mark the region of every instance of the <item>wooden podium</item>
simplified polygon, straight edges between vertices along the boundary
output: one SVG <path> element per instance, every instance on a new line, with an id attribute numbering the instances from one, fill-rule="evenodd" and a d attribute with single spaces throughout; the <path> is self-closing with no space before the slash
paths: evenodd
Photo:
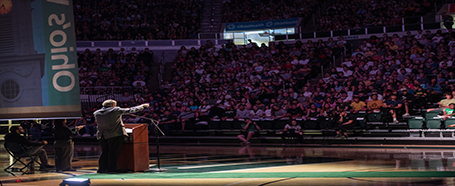
<path id="1" fill-rule="evenodd" d="M 117 168 L 121 170 L 127 170 L 137 172 L 149 170 L 149 154 L 148 131 L 148 124 L 125 124 L 125 128 L 129 136 L 125 140 L 119 157 L 117 161 Z"/>

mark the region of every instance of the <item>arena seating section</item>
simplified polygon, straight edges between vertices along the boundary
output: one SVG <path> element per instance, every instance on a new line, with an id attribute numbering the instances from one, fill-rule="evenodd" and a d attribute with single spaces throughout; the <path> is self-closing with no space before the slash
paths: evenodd
<path id="1" fill-rule="evenodd" d="M 406 21 L 411 21 L 415 20 L 420 21 L 420 16 L 424 16 L 434 8 L 434 0 L 426 0 L 422 1 L 418 0 L 404 1 L 392 1 L 388 0 L 384 1 L 376 0 L 369 1 L 357 0 L 352 1 L 350 0 L 342 0 L 338 1 L 333 1 L 327 5 L 327 9 L 318 20 L 319 25 L 318 30 L 338 30 L 354 28 L 359 28 L 381 26 L 398 25 L 402 25 L 402 18 L 407 17 Z"/>
<path id="2" fill-rule="evenodd" d="M 87 0 L 74 0 L 74 15 L 75 19 L 77 40 L 144 40 L 167 39 L 186 39 L 197 38 L 200 27 L 200 20 L 202 12 L 202 3 L 198 0 L 140 0 L 136 1 L 104 0 L 95 1 Z"/>
<path id="3" fill-rule="evenodd" d="M 125 99 L 120 101 L 120 105 L 130 106 L 148 102 L 153 106 L 141 115 L 158 119 L 163 117 L 166 110 L 177 119 L 188 110 L 196 116 L 186 121 L 185 130 L 181 130 L 181 123 L 177 122 L 172 125 L 173 135 L 184 135 L 195 131 L 213 131 L 216 136 L 241 131 L 240 125 L 243 120 L 234 117 L 240 106 L 245 104 L 247 111 L 257 107 L 269 115 L 254 115 L 250 116 L 262 126 L 264 134 L 274 135 L 279 131 L 292 119 L 296 119 L 306 131 L 318 131 L 322 134 L 331 134 L 334 128 L 332 118 L 321 113 L 332 113 L 343 104 L 350 105 L 353 96 L 359 96 L 361 101 L 367 102 L 373 90 L 384 96 L 384 100 L 389 99 L 391 94 L 397 94 L 401 100 L 405 88 L 414 95 L 413 104 L 409 105 L 411 115 L 419 117 L 401 117 L 405 113 L 403 105 L 398 117 L 399 123 L 393 122 L 389 113 L 361 111 L 354 114 L 358 124 L 353 131 L 361 131 L 365 129 L 434 129 L 447 128 L 448 123 L 454 123 L 453 118 L 442 123 L 441 119 L 434 119 L 434 115 L 425 114 L 426 110 L 442 99 L 442 92 L 452 92 L 455 88 L 452 83 L 455 78 L 451 59 L 454 54 L 449 34 L 444 34 L 443 39 L 437 40 L 441 32 L 423 35 L 425 39 L 418 40 L 416 35 L 374 37 L 363 41 L 361 45 L 354 48 L 352 54 L 348 51 L 344 61 L 324 74 L 320 74 L 320 65 L 331 59 L 334 51 L 343 51 L 347 41 L 340 39 L 335 41 L 305 42 L 297 41 L 289 46 L 281 42 L 259 47 L 255 44 L 246 46 L 237 46 L 228 44 L 222 48 L 215 47 L 209 42 L 198 49 L 181 47 L 173 62 L 173 79 L 164 82 L 160 90 L 150 93 L 129 92 L 129 96 L 135 94 L 134 99 Z M 135 118 L 125 117 L 125 121 L 146 122 Z M 292 114 L 284 117 L 276 114 L 285 112 Z M 314 104 L 318 110 L 308 110 Z M 134 80 L 133 73 L 130 73 L 130 81 Z M 331 106 L 321 112 L 326 104 Z M 100 52 L 106 57 L 109 52 Z M 204 110 L 211 110 L 207 115 Z M 275 111 L 273 105 L 278 106 Z M 212 108 L 208 109 L 205 103 Z"/>
<path id="4" fill-rule="evenodd" d="M 97 1 L 81 0 L 74 0 L 74 9 L 77 40 L 146 40 L 169 39 L 192 39 L 197 38 L 200 31 L 200 21 L 202 13 L 203 0 L 187 0 L 183 1 L 171 0 L 134 1 L 106 0 Z M 316 0 L 302 1 L 295 0 L 283 1 L 223 0 L 222 14 L 224 22 L 239 22 L 258 21 L 299 17 L 303 20 L 301 26 L 309 26 L 312 21 L 318 30 L 340 30 L 352 28 L 357 28 L 396 25 L 402 24 L 402 18 L 407 17 L 406 21 L 420 20 L 420 16 L 423 16 L 432 11 L 435 0 L 385 1 L 374 0 L 368 2 L 361 0 L 320 1 Z"/>
<path id="5" fill-rule="evenodd" d="M 223 22 L 239 22 L 260 21 L 278 19 L 284 19 L 298 17 L 302 17 L 304 24 L 308 23 L 313 17 L 313 14 L 318 7 L 320 1 L 315 0 L 305 1 L 290 0 L 288 1 L 269 1 L 239 0 L 223 0 Z"/>
<path id="6" fill-rule="evenodd" d="M 138 115 L 162 120 L 174 117 L 178 119 L 172 126 L 172 135 L 187 135 L 196 131 L 206 131 L 198 134 L 221 135 L 239 133 L 244 118 L 235 117 L 242 104 L 247 110 L 260 109 L 264 114 L 257 115 L 257 111 L 247 116 L 260 123 L 264 134 L 275 136 L 291 119 L 295 119 L 307 131 L 317 131 L 323 135 L 333 135 L 333 113 L 346 105 L 351 112 L 350 104 L 354 96 L 367 103 L 374 89 L 387 100 L 393 94 L 397 94 L 399 99 L 403 99 L 402 90 L 414 95 L 413 103 L 409 105 L 411 117 L 405 115 L 404 106 L 398 114 L 398 122 L 394 122 L 387 112 L 360 111 L 355 113 L 356 125 L 354 132 L 369 129 L 416 129 L 419 133 L 439 129 L 447 129 L 449 124 L 455 123 L 454 119 L 443 120 L 433 118 L 439 113 L 425 112 L 442 99 L 442 92 L 455 92 L 455 68 L 452 61 L 455 54 L 455 42 L 452 35 L 439 32 L 418 35 L 385 35 L 364 40 L 361 44 L 354 44 L 352 50 L 346 50 L 352 45 L 342 38 L 286 44 L 282 42 L 271 42 L 269 46 L 254 43 L 246 46 L 239 46 L 229 43 L 220 48 L 209 42 L 198 48 L 181 48 L 173 61 L 172 79 L 164 81 L 158 91 L 150 91 L 147 82 L 153 57 L 153 51 L 86 51 L 78 54 L 81 94 L 89 95 L 112 94 L 123 94 L 118 105 L 128 107 L 147 102 L 152 106 Z M 179 1 L 156 0 L 150 1 L 97 1 L 75 0 L 75 9 L 78 40 L 166 39 L 193 38 L 198 33 L 201 4 L 197 0 Z M 333 3 L 321 19 L 321 30 L 394 24 L 397 18 L 404 16 L 423 15 L 430 10 L 426 1 L 401 1 L 390 12 L 386 1 L 366 3 L 341 1 Z M 319 1 L 274 1 L 256 4 L 251 1 L 226 0 L 223 8 L 224 22 L 253 21 L 297 17 L 310 18 Z M 320 67 L 328 64 L 332 57 L 341 53 L 348 53 L 342 63 L 321 74 Z M 99 107 L 83 109 L 84 117 L 72 124 L 93 124 L 91 113 Z M 184 131 L 181 126 L 182 112 L 195 116 L 187 119 Z M 143 123 L 149 121 L 126 116 L 124 121 Z M 372 19 L 360 19 L 360 15 Z M 172 117 L 164 115 L 167 110 Z M 265 13 L 273 9 L 273 14 Z M 259 6 L 251 8 L 253 4 Z"/>
<path id="7" fill-rule="evenodd" d="M 223 22 L 237 22 L 260 21 L 274 19 L 283 19 L 295 17 L 302 17 L 302 27 L 308 26 L 313 27 L 309 24 L 314 19 L 314 24 L 318 30 L 330 31 L 331 30 L 345 30 L 355 28 L 374 27 L 379 26 L 402 25 L 402 18 L 405 18 L 406 23 L 416 23 L 420 20 L 420 16 L 424 16 L 429 12 L 433 11 L 435 0 L 390 1 L 392 0 L 383 1 L 377 0 L 368 1 L 358 0 L 317 1 L 319 0 L 299 1 L 295 0 L 287 1 L 281 1 L 229 0 L 224 0 L 223 13 Z"/>

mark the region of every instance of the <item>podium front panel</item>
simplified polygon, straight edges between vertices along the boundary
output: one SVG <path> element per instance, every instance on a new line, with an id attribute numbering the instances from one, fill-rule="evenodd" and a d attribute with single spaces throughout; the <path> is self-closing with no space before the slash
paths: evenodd
<path id="1" fill-rule="evenodd" d="M 125 124 L 125 127 L 128 131 L 128 136 L 125 142 L 122 147 L 120 155 L 117 162 L 118 169 L 136 171 L 134 172 L 149 170 L 149 154 L 148 133 L 148 129 L 147 124 Z"/>

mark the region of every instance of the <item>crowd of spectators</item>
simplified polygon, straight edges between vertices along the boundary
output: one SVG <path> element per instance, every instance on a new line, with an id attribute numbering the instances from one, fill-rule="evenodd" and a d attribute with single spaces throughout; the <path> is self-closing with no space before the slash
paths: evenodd
<path id="1" fill-rule="evenodd" d="M 98 95 L 115 93 L 116 94 L 123 94 L 124 92 L 135 93 L 141 93 L 148 90 L 146 85 L 150 75 L 151 75 L 150 66 L 153 61 L 153 52 L 147 48 L 144 50 L 139 52 L 133 46 L 132 51 L 126 52 L 123 47 L 119 52 L 115 52 L 111 49 L 103 53 L 99 48 L 94 52 L 87 49 L 83 52 L 78 54 L 79 76 L 80 80 L 81 94 L 94 94 Z"/>
<path id="2" fill-rule="evenodd" d="M 130 107 L 146 102 L 152 105 L 138 115 L 158 119 L 166 132 L 189 128 L 188 124 L 216 119 L 223 120 L 240 120 L 248 118 L 256 120 L 274 120 L 284 118 L 310 120 L 317 118 L 334 118 L 342 109 L 352 113 L 362 111 L 371 112 L 380 111 L 393 117 L 393 121 L 398 122 L 402 115 L 406 116 L 413 113 L 414 109 L 428 108 L 427 102 L 436 103 L 441 99 L 442 93 L 455 94 L 455 67 L 452 60 L 455 55 L 455 38 L 450 34 L 445 34 L 440 31 L 435 33 L 418 31 L 418 34 L 392 35 L 385 34 L 380 38 L 374 36 L 365 40 L 335 68 L 330 68 L 316 84 L 308 81 L 316 77 L 323 62 L 330 59 L 334 51 L 341 50 L 347 42 L 341 37 L 335 40 L 331 38 L 326 41 L 306 42 L 297 41 L 293 44 L 287 45 L 282 42 L 258 46 L 255 42 L 245 46 L 237 46 L 230 42 L 218 48 L 209 41 L 198 49 L 194 48 L 188 49 L 182 46 L 174 60 L 172 80 L 163 82 L 158 92 L 140 92 L 119 90 L 123 95 L 119 100 L 119 106 Z M 115 65 L 124 63 L 119 59 L 122 52 L 116 54 L 112 51 L 92 53 L 86 50 L 86 54 L 79 54 L 79 61 L 89 66 L 80 65 L 82 70 L 87 66 L 86 73 L 90 72 L 89 68 L 103 69 L 102 62 L 96 62 L 95 58 L 101 53 L 107 60 L 110 52 L 117 58 Z M 76 121 L 74 125 L 86 125 L 86 134 L 94 133 L 96 124 L 91 113 L 99 107 L 84 110 L 84 117 Z M 124 120 L 129 123 L 150 123 L 146 119 L 127 115 Z M 128 53 L 126 63 L 136 57 L 141 58 L 145 51 Z M 105 81 L 110 78 L 97 78 L 96 81 Z M 99 94 L 99 92 L 93 91 L 84 94 Z M 136 74 L 132 72 L 128 78 L 134 78 Z M 138 67 L 138 72 L 145 69 Z"/>
<path id="3" fill-rule="evenodd" d="M 304 43 L 298 41 L 291 45 L 287 45 L 282 42 L 258 46 L 255 42 L 245 46 L 237 46 L 230 42 L 220 48 L 208 41 L 198 49 L 194 48 L 188 49 L 182 46 L 175 58 L 173 68 L 172 80 L 163 82 L 158 92 L 150 92 L 145 88 L 144 92 L 132 91 L 125 89 L 115 89 L 114 93 L 124 93 L 118 100 L 119 106 L 128 107 L 146 102 L 151 103 L 151 107 L 146 110 L 140 115 L 159 119 L 163 125 L 167 122 L 183 124 L 178 129 L 185 129 L 185 121 L 192 120 L 196 118 L 212 117 L 217 111 L 210 108 L 217 108 L 229 110 L 218 115 L 220 118 L 245 104 L 245 109 L 253 109 L 252 103 L 262 103 L 260 109 L 265 109 L 266 104 L 274 103 L 278 100 L 287 99 L 289 103 L 296 96 L 296 92 L 290 93 L 291 90 L 300 90 L 306 86 L 311 86 L 308 81 L 317 75 L 321 64 L 332 59 L 333 51 L 343 50 L 345 41 L 340 41 L 327 45 L 322 41 L 315 43 L 310 42 Z M 110 55 L 117 56 L 110 61 L 115 62 L 110 69 L 113 77 L 128 77 L 130 83 L 136 72 L 130 72 L 127 68 L 115 67 L 119 65 L 128 65 L 134 62 L 141 64 L 140 60 L 134 60 L 135 55 L 129 54 L 125 55 L 126 61 L 121 61 L 122 51 L 117 54 L 111 50 L 106 52 L 98 51 L 92 53 L 87 51 L 79 55 L 81 73 L 87 73 L 81 77 L 81 94 L 110 94 L 109 89 L 84 87 L 98 84 L 110 86 L 110 76 L 100 77 L 104 69 L 103 63 L 110 64 L 109 59 L 102 62 L 96 62 L 96 56 L 104 55 L 100 58 L 108 59 Z M 91 114 L 96 108 L 91 108 L 83 111 L 84 118 L 80 120 L 82 124 L 91 126 L 96 125 Z M 124 122 L 148 122 L 136 117 L 127 116 Z M 92 70 L 98 73 L 98 77 L 91 78 L 86 76 Z M 139 58 L 145 52 L 135 52 Z M 143 67 L 137 67 L 138 72 L 142 71 Z M 88 85 L 84 82 L 93 82 Z M 124 76 L 125 72 L 128 76 Z"/>
<path id="4" fill-rule="evenodd" d="M 369 27 L 395 25 L 402 24 L 402 17 L 418 16 L 422 16 L 431 11 L 434 4 L 434 0 L 416 0 L 404 1 L 382 0 L 373 0 L 369 1 L 359 0 L 338 0 L 333 2 L 335 3 L 329 5 L 327 10 L 324 12 L 323 16 L 318 19 L 318 30 L 342 30 Z M 416 19 L 420 22 L 420 17 Z"/>
<path id="5" fill-rule="evenodd" d="M 413 113 L 414 109 L 428 108 L 427 102 L 439 102 L 443 92 L 452 93 L 455 89 L 455 67 L 451 61 L 455 53 L 455 39 L 449 34 L 444 34 L 439 31 L 435 33 L 419 31 L 415 36 L 410 33 L 400 36 L 395 34 L 390 37 L 386 34 L 379 38 L 374 36 L 364 41 L 352 54 L 344 59 L 340 66 L 330 69 L 316 85 L 307 81 L 316 76 L 312 73 L 317 71 L 322 60 L 330 56 L 332 51 L 347 43 L 343 39 L 303 43 L 299 41 L 290 46 L 283 43 L 258 46 L 254 44 L 247 46 L 236 46 L 230 43 L 217 49 L 210 42 L 198 48 L 187 49 L 183 46 L 175 57 L 173 79 L 163 83 L 158 93 L 144 99 L 153 105 L 142 114 L 162 121 L 176 129 L 186 129 L 185 122 L 192 119 L 207 120 L 218 119 L 222 120 L 251 118 L 256 119 L 274 119 L 286 118 L 308 120 L 314 118 L 332 118 L 337 115 L 339 110 L 345 110 L 352 113 L 363 111 L 370 112 L 381 111 L 386 115 L 390 113 L 390 120 L 398 123 L 402 115 L 406 116 Z M 125 118 L 130 121 L 139 121 L 141 118 Z"/>
<path id="6" fill-rule="evenodd" d="M 264 1 L 246 0 L 224 0 L 222 12 L 223 12 L 223 22 L 240 22 L 261 21 L 279 19 L 285 19 L 298 17 L 302 17 L 303 24 L 309 23 L 307 22 L 312 19 L 314 10 L 316 10 L 320 2 L 316 0 L 305 1 L 291 0 L 287 1 L 277 0 Z"/>
<path id="7" fill-rule="evenodd" d="M 200 28 L 200 20 L 202 12 L 202 4 L 200 0 L 140 0 L 134 1 L 112 0 L 101 0 L 97 1 L 85 0 L 74 0 L 74 15 L 76 27 L 76 39 L 85 41 L 102 40 L 145 40 L 168 39 L 192 39 L 197 38 Z"/>

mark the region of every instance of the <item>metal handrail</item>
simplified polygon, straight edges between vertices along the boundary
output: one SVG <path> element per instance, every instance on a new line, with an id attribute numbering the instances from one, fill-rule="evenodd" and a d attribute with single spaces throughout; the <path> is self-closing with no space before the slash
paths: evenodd
<path id="1" fill-rule="evenodd" d="M 417 23 L 406 23 L 405 19 L 413 17 L 406 17 L 402 18 L 401 24 L 384 26 L 375 27 L 371 27 L 353 28 L 345 30 L 317 31 L 306 32 L 300 27 L 296 27 L 294 34 L 286 33 L 286 38 L 282 40 L 291 40 L 289 35 L 299 35 L 297 38 L 293 37 L 291 38 L 298 39 L 311 39 L 341 36 L 361 35 L 376 34 L 396 32 L 417 31 L 415 30 L 442 29 L 441 22 L 435 18 L 434 22 L 430 21 L 430 22 L 423 23 L 423 16 L 420 16 L 420 21 Z M 137 40 L 131 41 L 127 40 L 123 41 L 77 41 L 79 47 L 83 48 L 86 47 L 105 47 L 105 42 L 111 42 L 118 47 L 127 47 L 134 43 L 135 47 L 167 46 L 180 46 L 182 45 L 176 41 L 191 41 L 191 39 L 184 39 L 180 40 L 161 40 L 143 41 Z M 211 39 L 215 40 L 215 44 L 220 40 L 225 40 L 223 36 L 231 33 L 203 33 L 203 34 L 211 37 L 206 38 L 201 38 L 201 33 L 199 33 L 199 39 L 192 39 L 198 41 L 193 45 L 202 45 L 204 40 Z M 302 37 L 303 34 L 307 35 L 311 35 L 311 37 Z M 129 44 L 128 46 L 123 46 L 125 42 Z M 363 33 L 356 33 L 360 30 Z M 233 37 L 230 39 L 234 39 L 237 37 Z M 107 46 L 110 47 L 117 47 L 115 46 Z M 218 35 L 222 36 L 223 37 L 218 37 Z"/>

